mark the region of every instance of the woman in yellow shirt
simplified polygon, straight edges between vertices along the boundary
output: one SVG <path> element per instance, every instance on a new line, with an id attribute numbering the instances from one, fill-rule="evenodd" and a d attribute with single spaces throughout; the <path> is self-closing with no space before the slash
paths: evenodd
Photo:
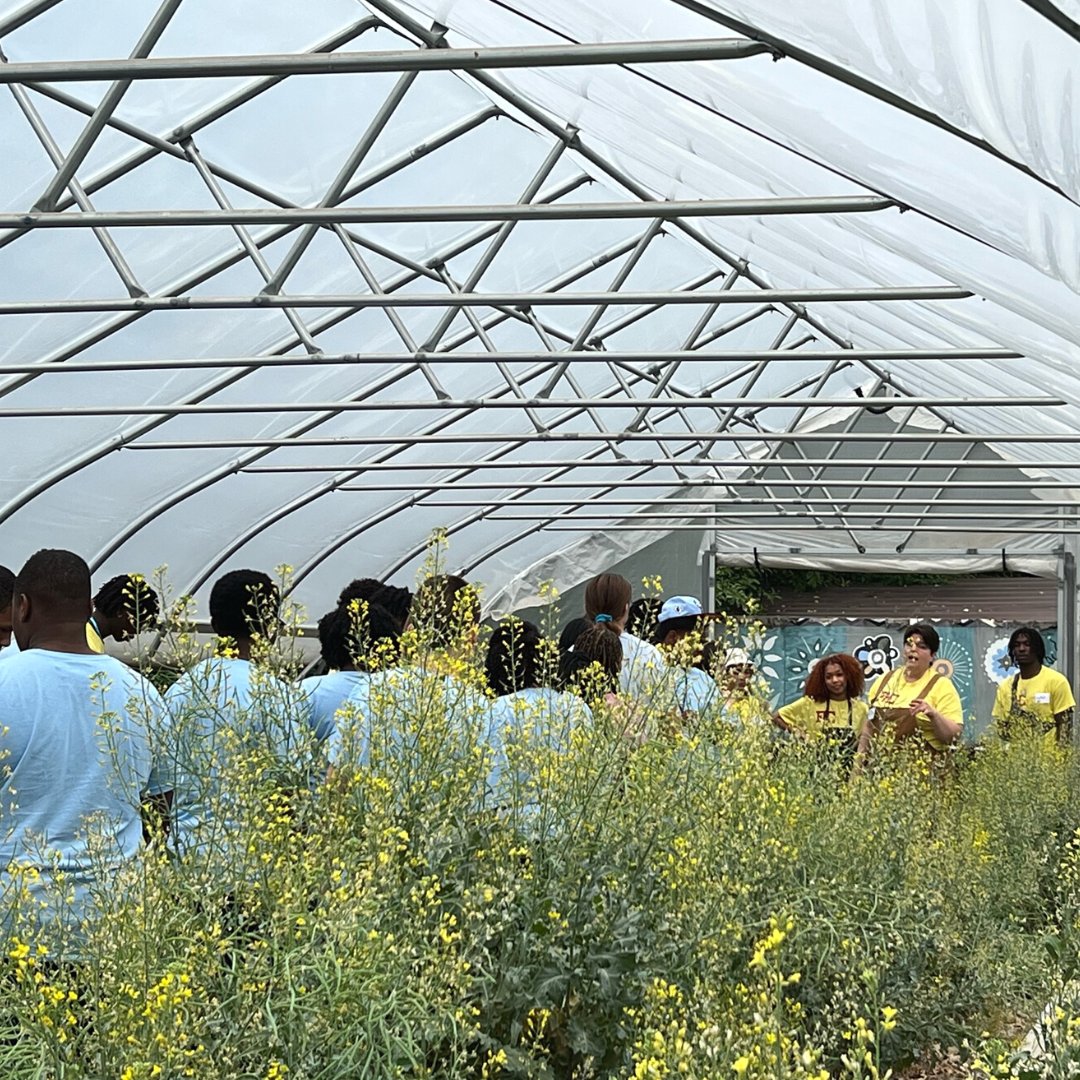
<path id="1" fill-rule="evenodd" d="M 847 740 L 853 744 L 867 720 L 867 705 L 860 700 L 864 685 L 864 674 L 861 666 L 853 656 L 840 653 L 827 656 L 818 661 L 808 676 L 804 686 L 804 696 L 780 708 L 772 718 L 774 725 L 809 740 L 815 740 L 825 736 Z"/>
<path id="2" fill-rule="evenodd" d="M 869 738 L 890 729 L 896 742 L 914 739 L 934 750 L 943 750 L 960 738 L 963 725 L 963 708 L 958 694 L 950 679 L 931 669 L 940 645 L 939 635 L 931 625 L 919 623 L 909 626 L 904 637 L 904 664 L 879 677 L 869 691 L 870 721 L 860 742 L 860 751 L 869 748 Z"/>

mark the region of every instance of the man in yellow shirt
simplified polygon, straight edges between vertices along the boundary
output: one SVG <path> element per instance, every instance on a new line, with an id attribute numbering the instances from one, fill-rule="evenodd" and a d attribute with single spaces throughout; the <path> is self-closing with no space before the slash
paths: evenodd
<path id="1" fill-rule="evenodd" d="M 93 612 L 86 626 L 87 644 L 94 653 L 105 654 L 104 640 L 111 637 L 119 642 L 130 640 L 137 634 L 155 625 L 159 609 L 159 600 L 156 592 L 141 574 L 123 574 L 111 579 L 102 586 L 93 600 Z"/>
<path id="2" fill-rule="evenodd" d="M 1045 665 L 1045 643 L 1039 631 L 1031 627 L 1022 627 L 1013 632 L 1008 643 L 1008 654 L 1020 671 L 999 683 L 992 715 L 999 735 L 1003 738 L 1015 737 L 1023 732 L 1042 733 L 1055 737 L 1059 743 L 1068 742 L 1071 736 L 1072 715 L 1075 705 L 1074 695 L 1066 677 Z"/>

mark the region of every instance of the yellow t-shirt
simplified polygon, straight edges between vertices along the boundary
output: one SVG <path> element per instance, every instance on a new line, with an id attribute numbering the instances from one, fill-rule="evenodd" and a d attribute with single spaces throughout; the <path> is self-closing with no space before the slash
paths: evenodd
<path id="1" fill-rule="evenodd" d="M 867 719 L 868 711 L 867 704 L 861 700 L 820 702 L 806 695 L 778 709 L 780 717 L 796 731 L 812 739 L 820 738 L 826 730 L 843 729 L 859 733 Z"/>
<path id="2" fill-rule="evenodd" d="M 924 689 L 934 677 L 935 672 L 930 668 L 923 678 L 914 683 L 906 680 L 902 670 L 897 670 L 891 677 L 887 686 L 879 690 L 888 674 L 880 676 L 874 683 L 868 695 L 872 707 L 879 709 L 893 709 L 909 707 L 912 701 L 924 697 Z M 964 723 L 962 703 L 953 683 L 946 677 L 940 677 L 926 696 L 927 702 L 947 719 L 960 725 Z M 944 749 L 947 745 L 936 738 L 931 722 L 926 714 L 916 714 L 916 728 L 929 745 L 936 749 Z"/>
<path id="3" fill-rule="evenodd" d="M 992 714 L 1000 729 L 1001 722 L 1009 719 L 1018 720 L 1024 717 L 1032 718 L 1034 722 L 1028 721 L 1028 729 L 1041 730 L 1051 733 L 1055 730 L 1055 715 L 1075 708 L 1075 699 L 1067 678 L 1059 672 L 1044 665 L 1032 679 L 1025 679 L 1017 675 L 1009 676 L 999 684 Z M 1012 729 L 1008 734 L 1017 734 Z"/>
<path id="4" fill-rule="evenodd" d="M 86 625 L 86 635 L 88 646 L 96 653 L 105 655 L 106 651 L 103 640 L 94 627 L 92 623 L 88 621 Z"/>

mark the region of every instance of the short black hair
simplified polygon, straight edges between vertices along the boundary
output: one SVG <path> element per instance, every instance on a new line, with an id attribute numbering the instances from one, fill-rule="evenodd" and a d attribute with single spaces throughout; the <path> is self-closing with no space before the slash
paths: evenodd
<path id="1" fill-rule="evenodd" d="M 926 623 L 915 623 L 906 628 L 903 635 L 904 642 L 916 634 L 922 637 L 924 644 L 929 647 L 932 654 L 936 655 L 940 647 L 940 638 L 935 628 Z"/>
<path id="2" fill-rule="evenodd" d="M 355 658 L 353 654 L 352 633 L 353 620 L 348 608 L 336 607 L 319 618 L 317 628 L 322 658 L 329 668 L 340 670 L 354 664 Z"/>
<path id="3" fill-rule="evenodd" d="M 93 599 L 95 608 L 104 615 L 110 617 L 127 614 L 135 628 L 147 627 L 156 621 L 159 610 L 159 595 L 141 574 L 123 574 L 112 578 L 101 587 Z"/>
<path id="4" fill-rule="evenodd" d="M 385 666 L 386 661 L 396 658 L 400 627 L 396 616 L 378 603 L 357 600 L 347 605 L 334 608 L 319 620 L 318 629 L 322 658 L 329 667 L 340 670 L 352 665 L 369 669 L 374 654 L 378 653 L 379 666 Z"/>
<path id="5" fill-rule="evenodd" d="M 541 685 L 541 635 L 537 626 L 531 622 L 512 617 L 501 622 L 491 636 L 487 652 L 485 668 L 489 688 L 498 697 Z"/>
<path id="6" fill-rule="evenodd" d="M 51 614 L 76 618 L 89 616 L 91 583 L 88 565 L 81 556 L 63 549 L 42 549 L 32 555 L 22 567 L 14 582 L 13 595 L 25 594 Z"/>
<path id="7" fill-rule="evenodd" d="M 338 606 L 346 606 L 350 601 L 357 600 L 369 601 L 373 599 L 375 593 L 383 587 L 383 582 L 373 578 L 355 579 L 343 588 L 338 598 Z"/>
<path id="8" fill-rule="evenodd" d="M 432 644 L 437 647 L 450 647 L 464 627 L 480 622 L 480 602 L 474 586 L 458 575 L 433 575 L 425 579 L 418 589 L 413 601 L 414 620 L 420 624 L 420 629 L 428 634 Z"/>
<path id="9" fill-rule="evenodd" d="M 16 579 L 15 573 L 6 566 L 0 565 L 0 608 L 5 607 L 10 607 L 13 601 L 14 591 Z"/>
<path id="10" fill-rule="evenodd" d="M 1019 637 L 1023 636 L 1027 637 L 1033 653 L 1041 663 L 1045 663 L 1046 653 L 1046 647 L 1045 642 L 1040 632 L 1032 627 L 1025 626 L 1014 630 L 1009 639 L 1008 646 L 1008 653 L 1011 660 L 1014 648 Z"/>
<path id="11" fill-rule="evenodd" d="M 412 591 L 408 588 L 386 584 L 381 586 L 369 600 L 386 610 L 397 622 L 399 630 L 403 630 L 410 616 L 413 599 Z"/>
<path id="12" fill-rule="evenodd" d="M 243 569 L 228 572 L 215 582 L 210 595 L 210 613 L 213 630 L 219 637 L 228 637 L 238 640 L 251 638 L 256 635 L 274 636 L 280 600 L 279 590 L 269 575 L 261 571 Z"/>
<path id="13" fill-rule="evenodd" d="M 398 658 L 398 645 L 401 629 L 395 616 L 380 604 L 371 602 L 361 612 L 352 614 L 351 629 L 355 664 L 360 669 L 373 671 L 390 666 Z"/>
<path id="14" fill-rule="evenodd" d="M 657 623 L 652 637 L 653 643 L 661 643 L 669 631 L 679 631 L 692 632 L 697 628 L 700 616 L 696 615 L 677 616 Z"/>

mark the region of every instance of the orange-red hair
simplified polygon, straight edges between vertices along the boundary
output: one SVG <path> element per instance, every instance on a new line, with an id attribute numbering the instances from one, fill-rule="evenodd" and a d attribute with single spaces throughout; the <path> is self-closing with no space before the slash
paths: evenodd
<path id="1" fill-rule="evenodd" d="M 805 683 L 804 694 L 816 701 L 825 701 L 830 697 L 825 682 L 825 671 L 828 664 L 835 664 L 841 667 L 846 678 L 846 697 L 851 700 L 861 697 L 864 688 L 865 677 L 862 665 L 852 655 L 841 653 L 824 656 L 815 665 Z"/>

